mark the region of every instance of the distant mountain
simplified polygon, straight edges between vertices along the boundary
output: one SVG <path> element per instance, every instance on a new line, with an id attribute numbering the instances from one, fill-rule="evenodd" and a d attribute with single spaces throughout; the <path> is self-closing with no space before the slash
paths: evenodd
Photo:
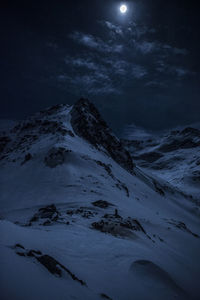
<path id="1" fill-rule="evenodd" d="M 152 175 L 140 168 L 134 163 L 146 161 L 137 157 L 152 147 L 156 147 L 158 153 L 164 157 L 170 147 L 175 147 L 172 139 L 163 138 L 163 143 L 154 145 L 157 141 L 145 140 L 146 150 L 142 142 L 123 141 L 123 143 L 114 135 L 92 103 L 85 99 L 81 99 L 72 106 L 58 105 L 47 109 L 16 125 L 8 131 L 1 133 L 0 141 L 0 252 L 1 276 L 0 280 L 1 296 L 3 300 L 23 300 L 112 299 L 125 300 L 188 299 L 197 299 L 200 292 L 199 282 L 200 270 L 199 254 L 200 244 L 199 208 L 198 203 L 163 179 Z M 198 138 L 194 137 L 190 143 L 197 150 Z M 127 148 L 131 150 L 132 156 L 136 157 L 133 161 Z M 180 140 L 189 133 L 181 133 Z M 133 148 L 140 152 L 133 152 Z"/>
<path id="2" fill-rule="evenodd" d="M 158 177 L 167 181 L 175 187 L 178 188 L 200 202 L 200 128 L 187 127 L 174 130 L 157 135 L 151 134 L 139 136 L 137 128 L 133 129 L 132 136 L 133 136 L 135 130 L 135 138 L 130 140 L 131 132 L 129 131 L 129 140 L 122 140 L 123 144 L 131 154 L 136 163 L 145 170 Z"/>

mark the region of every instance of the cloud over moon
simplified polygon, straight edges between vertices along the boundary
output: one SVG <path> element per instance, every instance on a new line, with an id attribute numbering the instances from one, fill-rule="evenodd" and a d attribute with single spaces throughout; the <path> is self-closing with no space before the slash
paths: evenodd
<path id="1" fill-rule="evenodd" d="M 122 52 L 123 48 L 123 45 L 117 44 L 113 44 L 112 41 L 105 42 L 101 39 L 98 37 L 94 37 L 94 36 L 89 34 L 85 34 L 81 32 L 76 32 L 78 31 L 71 33 L 70 38 L 71 38 L 76 42 L 84 46 L 94 49 L 98 50 L 97 51 L 109 53 L 118 53 Z"/>
<path id="2" fill-rule="evenodd" d="M 77 31 L 72 32 L 69 37 L 75 44 L 83 46 L 79 50 L 79 54 L 73 55 L 66 55 L 64 61 L 67 69 L 63 73 L 58 75 L 58 81 L 64 85 L 71 85 L 90 94 L 117 94 L 122 93 L 126 86 L 130 82 L 138 81 L 143 82 L 143 87 L 151 87 L 156 86 L 162 88 L 166 88 L 169 83 L 169 79 L 165 79 L 165 76 L 170 75 L 175 80 L 180 80 L 187 76 L 191 76 L 193 73 L 181 64 L 181 57 L 188 55 L 188 50 L 162 43 L 156 39 L 156 29 L 141 25 L 136 24 L 136 22 L 131 22 L 126 26 L 117 25 L 109 21 L 98 21 L 99 26 L 104 28 L 104 35 L 99 36 L 88 33 Z M 173 61 L 175 56 L 180 57 L 179 64 L 174 65 Z"/>

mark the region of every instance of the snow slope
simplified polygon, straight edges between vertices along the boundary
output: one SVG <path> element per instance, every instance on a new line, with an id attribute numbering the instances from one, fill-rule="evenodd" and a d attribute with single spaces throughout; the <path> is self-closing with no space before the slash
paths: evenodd
<path id="1" fill-rule="evenodd" d="M 137 164 L 147 172 L 165 180 L 176 188 L 178 188 L 194 200 L 200 202 L 200 129 L 198 127 L 189 127 L 177 129 L 170 132 L 161 133 L 157 135 L 144 132 L 141 134 L 141 129 L 138 130 L 136 127 L 128 129 L 125 132 L 128 138 L 123 140 L 123 144 L 130 152 Z M 131 134 L 130 130 L 134 130 Z"/>
<path id="2" fill-rule="evenodd" d="M 199 255 L 200 245 L 199 207 L 162 180 L 153 178 L 134 165 L 129 154 L 107 126 L 90 102 L 82 99 L 72 107 L 61 105 L 43 111 L 14 127 L 7 136 L 1 137 L 0 184 L 1 197 L 0 202 L 1 217 L 0 224 L 1 295 L 3 300 L 44 299 L 128 299 L 198 299 L 200 291 L 199 283 L 200 269 Z"/>

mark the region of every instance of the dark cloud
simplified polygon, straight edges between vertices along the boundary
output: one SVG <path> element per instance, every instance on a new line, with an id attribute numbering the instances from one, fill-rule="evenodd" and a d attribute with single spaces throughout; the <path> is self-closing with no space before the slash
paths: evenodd
<path id="1" fill-rule="evenodd" d="M 79 56 L 75 55 L 67 56 L 64 61 L 68 67 L 68 75 L 64 77 L 60 75 L 64 84 L 70 83 L 78 87 L 78 91 L 88 95 L 103 94 L 123 94 L 126 89 L 126 85 L 135 80 L 136 85 L 138 80 L 143 80 L 145 87 L 155 87 L 166 88 L 170 83 L 168 79 L 164 78 L 157 79 L 158 74 L 170 75 L 173 80 L 180 80 L 186 76 L 194 74 L 182 65 L 177 66 L 176 61 L 169 64 L 169 60 L 175 56 L 183 57 L 187 55 L 189 51 L 159 42 L 155 36 L 156 30 L 143 25 L 139 25 L 135 22 L 131 22 L 125 27 L 115 24 L 110 21 L 98 21 L 97 26 L 104 28 L 104 36 L 93 35 L 80 32 L 73 32 L 68 36 L 76 43 L 88 48 L 87 55 L 83 54 L 85 49 L 79 50 Z M 147 59 L 151 60 L 147 63 Z"/>
<path id="2" fill-rule="evenodd" d="M 69 35 L 72 39 L 80 44 L 96 50 L 105 53 L 118 53 L 122 52 L 123 46 L 123 45 L 112 44 L 109 40 L 108 43 L 104 42 L 103 40 L 98 37 L 93 36 L 89 34 L 85 34 L 80 32 L 75 32 Z"/>

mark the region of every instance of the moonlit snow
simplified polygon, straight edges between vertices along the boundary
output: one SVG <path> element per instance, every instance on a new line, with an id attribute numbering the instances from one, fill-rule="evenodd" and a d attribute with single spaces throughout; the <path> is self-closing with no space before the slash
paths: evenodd
<path id="1" fill-rule="evenodd" d="M 199 259 L 200 243 L 199 203 L 167 181 L 148 170 L 142 169 L 130 161 L 130 156 L 102 119 L 97 110 L 86 100 L 81 99 L 75 106 L 61 105 L 47 109 L 20 123 L 8 132 L 1 132 L 0 188 L 1 192 L 0 199 L 0 230 L 1 300 L 21 300 L 114 299 L 118 300 L 197 299 L 200 292 L 199 280 L 200 274 L 200 263 Z"/>

